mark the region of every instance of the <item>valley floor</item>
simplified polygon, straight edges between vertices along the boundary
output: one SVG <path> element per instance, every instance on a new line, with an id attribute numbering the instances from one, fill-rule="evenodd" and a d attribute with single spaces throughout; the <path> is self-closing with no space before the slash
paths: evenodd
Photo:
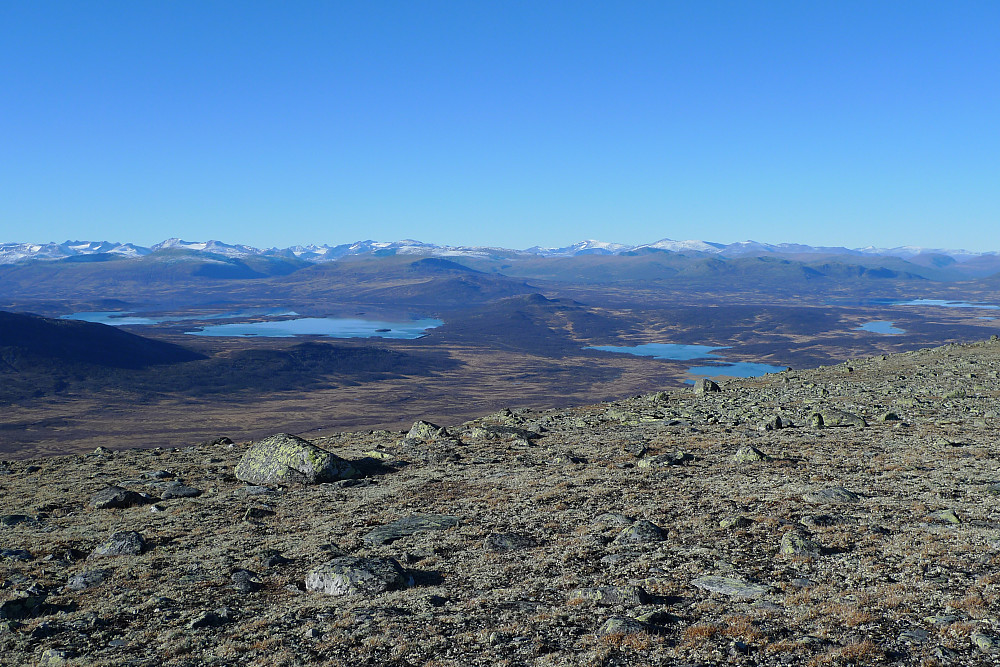
<path id="1" fill-rule="evenodd" d="M 310 438 L 315 444 L 354 462 L 365 474 L 361 479 L 294 487 L 247 486 L 233 472 L 248 444 L 217 441 L 182 449 L 131 449 L 7 462 L 0 469 L 0 664 L 101 665 L 471 665 L 800 665 L 991 665 L 1000 660 L 1000 443 L 1000 341 L 925 350 L 723 383 L 718 393 L 677 389 L 605 404 L 547 410 L 504 410 L 436 432 L 363 431 Z M 407 581 L 396 590 L 335 596 L 305 589 L 310 573 L 327 562 L 342 557 L 395 560 Z M 99 498 L 109 484 L 149 496 L 124 507 L 104 507 Z"/>

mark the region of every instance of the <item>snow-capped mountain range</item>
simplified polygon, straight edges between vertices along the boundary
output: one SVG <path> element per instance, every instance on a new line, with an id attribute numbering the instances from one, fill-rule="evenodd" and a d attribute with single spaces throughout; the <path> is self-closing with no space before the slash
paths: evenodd
<path id="1" fill-rule="evenodd" d="M 0 265 L 35 260 L 56 260 L 91 255 L 116 255 L 126 258 L 136 258 L 167 250 L 181 250 L 233 258 L 242 258 L 255 256 L 292 257 L 311 262 L 327 262 L 354 255 L 419 255 L 517 258 L 522 257 L 572 257 L 584 255 L 611 255 L 656 251 L 736 257 L 777 255 L 884 256 L 908 260 L 921 255 L 938 255 L 962 262 L 985 256 L 998 256 L 998 251 L 976 252 L 904 246 L 889 248 L 866 247 L 853 249 L 842 247 L 818 247 L 791 243 L 771 244 L 748 241 L 726 244 L 696 240 L 678 241 L 666 238 L 649 244 L 633 245 L 587 240 L 559 248 L 534 247 L 522 250 L 516 250 L 494 247 L 437 245 L 408 239 L 394 242 L 380 242 L 369 240 L 332 246 L 324 244 L 262 249 L 240 244 L 229 244 L 218 241 L 191 242 L 172 238 L 149 247 L 126 243 L 82 241 L 67 241 L 63 243 L 0 243 Z"/>

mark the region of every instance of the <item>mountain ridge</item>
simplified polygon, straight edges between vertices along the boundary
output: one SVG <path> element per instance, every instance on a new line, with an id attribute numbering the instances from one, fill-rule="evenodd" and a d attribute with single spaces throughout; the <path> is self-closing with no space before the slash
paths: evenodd
<path id="1" fill-rule="evenodd" d="M 730 256 L 801 255 L 840 255 L 894 257 L 907 260 L 919 257 L 942 256 L 961 263 L 985 257 L 999 257 L 1000 251 L 977 252 L 960 249 L 943 249 L 904 245 L 891 248 L 867 247 L 817 246 L 794 243 L 770 244 L 747 240 L 727 244 L 700 240 L 676 240 L 664 238 L 654 242 L 635 245 L 589 239 L 561 247 L 534 246 L 526 249 L 515 249 L 492 246 L 441 245 L 410 239 L 389 242 L 366 240 L 334 245 L 322 244 L 295 245 L 284 248 L 258 248 L 249 245 L 225 243 L 217 240 L 187 241 L 174 237 L 147 247 L 128 242 L 90 241 L 74 241 L 39 243 L 0 242 L 0 265 L 33 260 L 56 260 L 85 255 L 106 254 L 124 257 L 141 257 L 167 250 L 182 250 L 231 258 L 259 256 L 289 257 L 315 263 L 337 260 L 347 256 L 388 254 L 487 257 L 570 257 L 589 254 L 617 255 L 649 249 L 670 252 Z"/>

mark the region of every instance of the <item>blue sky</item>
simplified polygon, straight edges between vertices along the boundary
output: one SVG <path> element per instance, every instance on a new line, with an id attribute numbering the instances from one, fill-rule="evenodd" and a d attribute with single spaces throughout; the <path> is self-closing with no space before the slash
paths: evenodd
<path id="1" fill-rule="evenodd" d="M 1000 248 L 1000 2 L 554 2 L 217 2 L 36 2 L 0 2 L 0 241 L 122 240 L 148 245 L 170 236 L 267 246 L 410 238 L 439 243 L 507 246 L 564 245 L 587 237 L 636 244 L 662 238 L 890 246 L 908 244 L 987 251 Z"/>

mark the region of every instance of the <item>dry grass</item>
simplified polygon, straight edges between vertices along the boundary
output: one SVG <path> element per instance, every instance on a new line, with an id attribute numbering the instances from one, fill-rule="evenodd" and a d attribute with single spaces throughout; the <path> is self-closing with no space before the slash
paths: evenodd
<path id="1" fill-rule="evenodd" d="M 840 647 L 832 649 L 825 653 L 812 658 L 808 664 L 816 667 L 824 665 L 870 665 L 885 662 L 886 658 L 886 652 L 870 639 Z"/>

